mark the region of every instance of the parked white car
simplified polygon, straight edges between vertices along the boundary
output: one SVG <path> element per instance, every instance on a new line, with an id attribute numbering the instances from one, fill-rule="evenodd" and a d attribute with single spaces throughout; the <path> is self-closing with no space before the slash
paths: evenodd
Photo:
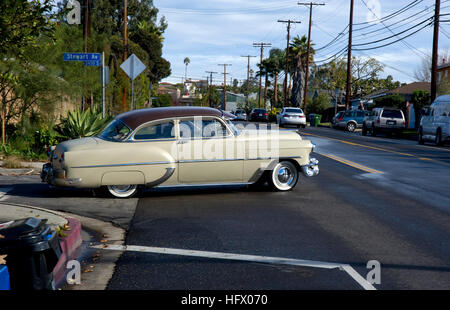
<path id="1" fill-rule="evenodd" d="M 293 125 L 299 127 L 305 128 L 306 126 L 306 117 L 302 109 L 298 108 L 288 107 L 290 108 L 283 108 L 281 112 L 277 114 L 276 119 L 277 117 L 277 124 L 281 127 L 285 125 Z"/>
<path id="2" fill-rule="evenodd" d="M 442 95 L 435 99 L 431 106 L 426 110 L 421 119 L 420 123 L 419 132 L 418 131 L 419 137 L 418 141 L 421 145 L 426 141 L 434 141 L 438 145 L 442 145 L 446 141 L 450 141 L 450 95 Z"/>

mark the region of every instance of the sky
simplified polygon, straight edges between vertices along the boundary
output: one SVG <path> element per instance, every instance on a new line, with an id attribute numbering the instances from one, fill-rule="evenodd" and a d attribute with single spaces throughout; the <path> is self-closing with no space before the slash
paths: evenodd
<path id="1" fill-rule="evenodd" d="M 223 83 L 223 67 L 217 64 L 232 64 L 227 69 L 227 84 L 232 79 L 245 80 L 247 75 L 247 58 L 241 56 L 250 55 L 258 57 L 251 59 L 251 68 L 256 72 L 261 50 L 252 44 L 262 42 L 272 44 L 271 48 L 286 48 L 286 24 L 277 22 L 279 20 L 299 20 L 301 24 L 292 24 L 291 37 L 307 35 L 309 16 L 309 7 L 296 4 L 302 0 L 189 0 L 154 0 L 155 7 L 159 9 L 159 18 L 165 16 L 168 26 L 164 34 L 163 56 L 171 63 L 172 75 L 163 81 L 174 83 L 181 82 L 185 75 L 185 67 L 183 60 L 187 57 L 191 60 L 187 70 L 187 77 L 194 79 L 206 79 L 207 71 L 214 71 L 213 84 Z M 414 71 L 419 68 L 424 58 L 431 53 L 433 34 L 432 26 L 426 26 L 426 19 L 434 15 L 434 0 L 354 0 L 354 24 L 353 40 L 354 48 L 370 48 L 397 40 L 399 41 L 392 45 L 377 49 L 351 52 L 354 56 L 373 57 L 386 66 L 380 77 L 392 75 L 394 79 L 407 83 L 415 81 Z M 316 50 L 315 61 L 320 64 L 344 48 L 348 42 L 347 34 L 343 35 L 331 45 L 327 46 L 337 35 L 345 30 L 349 22 L 350 0 L 323 0 L 324 6 L 314 6 L 311 38 Z M 442 23 L 439 35 L 439 50 L 450 51 L 450 23 Z M 450 0 L 441 0 L 441 14 L 450 13 Z M 354 46 L 387 38 L 392 38 L 369 45 Z M 416 34 L 402 40 L 398 40 L 419 29 Z M 264 57 L 268 56 L 270 48 L 265 48 Z M 402 8 L 406 8 L 397 14 L 391 15 Z M 412 30 L 398 34 L 413 26 Z M 346 58 L 346 51 L 342 55 Z"/>

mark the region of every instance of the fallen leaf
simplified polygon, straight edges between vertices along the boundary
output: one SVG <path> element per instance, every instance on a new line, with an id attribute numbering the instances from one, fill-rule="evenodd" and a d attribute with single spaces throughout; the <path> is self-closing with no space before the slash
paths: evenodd
<path id="1" fill-rule="evenodd" d="M 5 259 L 7 255 L 0 255 L 0 264 L 6 264 L 6 263 Z"/>
<path id="2" fill-rule="evenodd" d="M 104 239 L 103 239 L 99 242 L 104 243 L 108 242 L 108 240 Z"/>

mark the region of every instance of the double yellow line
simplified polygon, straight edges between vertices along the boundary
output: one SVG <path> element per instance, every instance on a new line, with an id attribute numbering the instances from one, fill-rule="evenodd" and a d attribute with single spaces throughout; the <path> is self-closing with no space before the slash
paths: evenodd
<path id="1" fill-rule="evenodd" d="M 355 168 L 366 172 L 371 173 L 384 174 L 384 172 L 374 169 L 368 167 L 342 158 L 335 155 L 330 154 L 318 153 L 318 154 L 329 158 L 344 164 Z"/>

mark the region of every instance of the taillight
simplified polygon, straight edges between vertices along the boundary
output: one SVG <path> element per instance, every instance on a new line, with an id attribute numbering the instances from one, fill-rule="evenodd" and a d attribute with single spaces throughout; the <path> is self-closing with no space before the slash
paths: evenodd
<path id="1" fill-rule="evenodd" d="M 378 125 L 380 123 L 380 119 L 378 117 L 377 121 Z"/>
<path id="2" fill-rule="evenodd" d="M 343 117 L 339 117 L 338 120 L 338 121 L 342 121 L 343 119 Z"/>
<path id="3" fill-rule="evenodd" d="M 60 159 L 63 160 L 64 160 L 64 152 L 62 152 L 60 156 Z"/>
<path id="4" fill-rule="evenodd" d="M 266 116 L 268 116 L 268 113 L 263 114 Z"/>
<path id="5" fill-rule="evenodd" d="M 303 115 L 301 115 L 300 118 L 305 118 L 305 116 Z"/>

